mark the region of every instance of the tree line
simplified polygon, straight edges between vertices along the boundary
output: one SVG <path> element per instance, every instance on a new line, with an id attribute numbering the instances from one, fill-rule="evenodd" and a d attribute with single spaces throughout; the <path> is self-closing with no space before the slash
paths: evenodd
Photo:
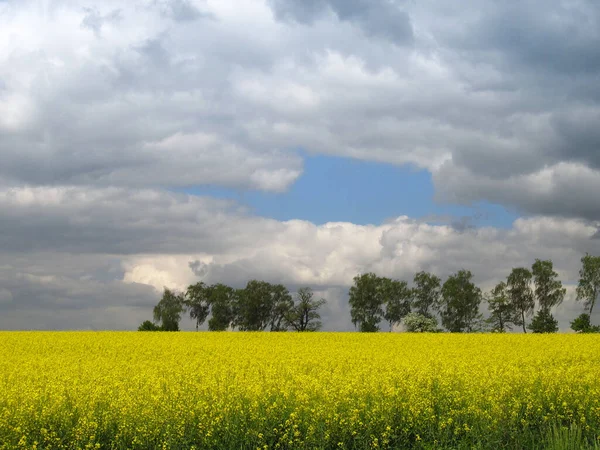
<path id="1" fill-rule="evenodd" d="M 477 331 L 506 332 L 518 326 L 524 332 L 545 333 L 558 332 L 558 323 L 552 314 L 552 309 L 564 301 L 566 291 L 553 268 L 553 261 L 536 259 L 531 268 L 521 267 L 514 268 L 504 281 L 499 282 L 489 293 L 485 293 L 473 283 L 473 273 L 463 269 L 448 277 L 444 283 L 434 274 L 422 271 L 415 274 L 411 288 L 406 281 L 380 277 L 373 273 L 357 274 L 349 293 L 349 299 L 352 322 L 358 330 L 365 332 L 379 331 L 382 319 L 387 322 L 391 331 L 394 325 L 403 324 L 408 332 L 436 332 L 445 330 L 451 332 L 473 332 Z M 600 326 L 591 325 L 591 314 L 600 291 L 600 258 L 586 254 L 581 260 L 582 265 L 577 290 L 577 300 L 584 301 L 584 312 L 571 322 L 571 328 L 578 332 L 600 332 Z M 489 316 L 485 318 L 479 309 L 484 302 L 488 304 Z M 439 328 L 439 317 L 443 329 Z"/>
<path id="2" fill-rule="evenodd" d="M 549 333 L 558 331 L 558 323 L 551 311 L 565 299 L 566 291 L 553 267 L 552 261 L 536 259 L 531 268 L 523 267 L 513 268 L 510 274 L 486 294 L 473 282 L 473 273 L 463 268 L 443 281 L 434 274 L 423 271 L 416 273 L 411 287 L 406 281 L 377 276 L 373 272 L 357 275 L 349 291 L 350 312 L 352 323 L 360 332 L 373 332 L 381 330 L 381 322 L 385 320 L 391 332 L 394 326 L 402 324 L 408 332 L 506 332 L 516 327 L 524 332 Z M 220 283 L 211 285 L 200 282 L 189 286 L 185 292 L 179 294 L 167 289 L 154 309 L 154 322 L 146 321 L 139 327 L 140 331 L 160 330 L 177 332 L 182 315 L 186 313 L 195 321 L 197 330 L 208 318 L 208 330 L 213 331 L 236 329 L 243 331 L 318 331 L 322 326 L 319 310 L 325 303 L 324 299 L 315 299 L 310 287 L 301 288 L 293 297 L 285 286 L 251 279 L 243 289 L 235 289 Z M 576 299 L 583 302 L 584 312 L 571 322 L 571 328 L 578 333 L 600 332 L 600 326 L 591 324 L 591 315 L 600 291 L 600 257 L 587 254 L 582 257 Z M 487 303 L 489 313 L 486 318 L 481 311 L 482 303 Z"/>
<path id="3" fill-rule="evenodd" d="M 162 298 L 153 310 L 154 322 L 147 320 L 140 325 L 138 331 L 178 331 L 182 315 L 186 313 L 195 321 L 197 330 L 208 319 L 208 331 L 224 331 L 230 329 L 237 329 L 241 331 L 286 331 L 292 329 L 300 332 L 309 331 L 318 331 L 322 325 L 319 310 L 325 303 L 324 299 L 316 299 L 310 287 L 301 287 L 293 297 L 287 288 L 281 284 L 272 284 L 264 281 L 250 280 L 244 289 L 236 289 L 221 283 L 210 285 L 200 282 L 189 286 L 185 292 L 179 293 L 165 288 Z"/>

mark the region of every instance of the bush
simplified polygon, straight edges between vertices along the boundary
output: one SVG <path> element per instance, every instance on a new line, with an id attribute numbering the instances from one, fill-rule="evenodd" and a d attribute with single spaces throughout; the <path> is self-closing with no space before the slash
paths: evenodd
<path id="1" fill-rule="evenodd" d="M 162 327 L 159 326 L 148 320 L 146 320 L 138 327 L 138 331 L 163 331 Z"/>
<path id="2" fill-rule="evenodd" d="M 558 322 L 552 315 L 549 311 L 545 310 L 540 310 L 534 317 L 531 323 L 528 327 L 533 333 L 554 333 L 558 331 Z"/>
<path id="3" fill-rule="evenodd" d="M 591 324 L 590 314 L 583 313 L 570 323 L 571 327 L 575 332 L 586 333 L 600 333 L 600 326 L 595 326 Z"/>

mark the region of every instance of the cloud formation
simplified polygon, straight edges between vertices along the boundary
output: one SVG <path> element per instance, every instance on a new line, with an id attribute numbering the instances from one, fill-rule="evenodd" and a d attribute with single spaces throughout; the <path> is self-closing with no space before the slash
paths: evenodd
<path id="1" fill-rule="evenodd" d="M 379 225 L 357 225 L 349 223 L 329 223 L 318 226 L 300 219 L 282 222 L 250 215 L 226 203 L 184 195 L 150 191 L 72 188 L 66 189 L 22 188 L 3 192 L 0 196 L 0 209 L 11 211 L 11 220 L 1 222 L 0 234 L 27 245 L 20 248 L 7 239 L 0 241 L 0 284 L 3 288 L 0 308 L 4 311 L 26 311 L 30 327 L 47 326 L 43 313 L 46 309 L 59 317 L 63 311 L 70 317 L 77 309 L 80 320 L 51 322 L 60 327 L 87 327 L 109 322 L 106 314 L 95 310 L 122 308 L 130 310 L 112 326 L 134 327 L 143 312 L 149 314 L 163 287 L 183 289 L 201 279 L 207 283 L 224 282 L 240 288 L 251 278 L 286 284 L 293 289 L 308 284 L 330 300 L 325 313 L 328 318 L 327 329 L 350 329 L 346 291 L 355 275 L 368 271 L 409 281 L 417 270 L 428 270 L 444 277 L 462 268 L 472 269 L 480 286 L 487 290 L 507 276 L 512 267 L 532 265 L 535 258 L 552 258 L 564 283 L 576 284 L 580 257 L 587 251 L 600 253 L 600 240 L 593 238 L 599 229 L 583 220 L 536 217 L 516 220 L 511 229 L 503 230 L 491 227 L 458 229 L 449 225 L 432 225 L 404 217 Z M 573 310 L 571 289 L 560 324 L 567 327 Z M 14 327 L 13 316 L 2 314 L 0 326 Z M 17 228 L 9 225 L 12 220 L 14 224 L 30 224 Z"/>
<path id="2" fill-rule="evenodd" d="M 354 275 L 367 270 L 405 279 L 421 268 L 444 276 L 462 267 L 471 268 L 484 288 L 505 276 L 512 266 L 530 265 L 535 257 L 552 258 L 566 283 L 576 282 L 579 259 L 585 251 L 600 253 L 598 238 L 600 174 L 600 45 L 600 6 L 591 0 L 501 2 L 482 0 L 468 9 L 449 1 L 355 0 L 302 1 L 298 0 L 135 0 L 129 1 L 11 0 L 0 2 L 0 297 L 0 327 L 133 327 L 164 285 L 179 287 L 198 279 L 239 284 L 254 276 L 295 286 L 309 283 L 331 299 L 328 309 L 330 328 L 348 327 L 345 293 Z M 243 206 L 217 199 L 173 194 L 172 189 L 204 185 L 284 193 L 303 173 L 302 151 L 423 168 L 431 172 L 439 202 L 463 204 L 487 200 L 523 213 L 510 230 L 429 224 L 404 217 L 382 224 L 280 222 L 250 215 Z M 572 304 L 566 302 L 561 318 L 563 327 Z"/>
<path id="3" fill-rule="evenodd" d="M 3 155 L 0 177 L 9 183 L 157 187 L 207 184 L 275 191 L 285 191 L 302 173 L 302 161 L 295 149 L 425 167 L 433 173 L 440 198 L 462 204 L 485 199 L 511 206 L 524 212 L 600 219 L 597 203 L 588 193 L 596 190 L 600 173 L 598 119 L 600 52 L 598 48 L 600 8 L 590 1 L 540 3 L 533 0 L 516 4 L 480 0 L 477 8 L 458 8 L 449 2 L 343 1 L 254 0 L 250 2 L 177 0 L 75 3 L 55 0 L 41 5 L 32 1 L 4 1 L 0 18 L 0 40 L 6 43 L 0 51 L 0 151 Z M 539 196 L 538 180 L 546 186 Z"/>

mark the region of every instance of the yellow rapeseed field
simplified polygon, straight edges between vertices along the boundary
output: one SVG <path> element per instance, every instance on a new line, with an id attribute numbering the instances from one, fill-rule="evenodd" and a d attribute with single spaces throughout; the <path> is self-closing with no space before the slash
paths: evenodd
<path id="1" fill-rule="evenodd" d="M 39 332 L 1 332 L 0 337 L 0 448 L 226 448 L 533 448 L 548 448 L 550 440 L 575 439 L 579 445 L 596 446 L 600 430 L 600 338 L 592 335 L 472 335 L 387 333 L 245 333 Z"/>

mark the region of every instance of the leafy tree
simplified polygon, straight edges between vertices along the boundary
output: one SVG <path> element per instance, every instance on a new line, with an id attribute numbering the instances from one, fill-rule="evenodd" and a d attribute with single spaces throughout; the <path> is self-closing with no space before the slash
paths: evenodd
<path id="1" fill-rule="evenodd" d="M 519 318 L 508 296 L 507 290 L 507 286 L 505 282 L 501 282 L 495 286 L 487 297 L 487 301 L 491 314 L 487 321 L 491 326 L 491 332 L 504 332 L 512 329 L 512 324 L 518 322 Z"/>
<path id="2" fill-rule="evenodd" d="M 223 331 L 227 330 L 234 320 L 234 312 L 233 305 L 235 293 L 235 289 L 220 283 L 210 286 L 207 296 L 211 311 L 211 317 L 208 322 L 209 331 Z"/>
<path id="3" fill-rule="evenodd" d="M 203 324 L 209 313 L 210 304 L 209 303 L 210 287 L 203 282 L 199 282 L 189 286 L 186 292 L 184 302 L 184 306 L 188 309 L 191 319 L 195 320 L 196 324 L 196 331 L 198 331 L 199 326 Z"/>
<path id="4" fill-rule="evenodd" d="M 531 285 L 532 273 L 528 269 L 520 267 L 521 268 L 513 268 L 511 273 L 508 277 L 507 282 L 507 290 L 511 305 L 517 313 L 518 320 L 514 324 L 522 325 L 524 333 L 526 333 L 526 316 L 531 316 L 535 306 L 535 301 L 533 292 Z"/>
<path id="5" fill-rule="evenodd" d="M 162 331 L 162 328 L 151 321 L 150 320 L 146 320 L 138 327 L 138 331 Z"/>
<path id="6" fill-rule="evenodd" d="M 584 313 L 579 316 L 570 323 L 571 327 L 575 332 L 586 333 L 600 333 L 600 326 L 595 326 L 591 324 L 591 320 L 589 314 Z"/>
<path id="7" fill-rule="evenodd" d="M 553 269 L 553 264 L 551 260 L 536 260 L 532 267 L 532 271 L 535 288 L 535 297 L 538 302 L 540 309 L 534 318 L 531 324 L 528 328 L 535 333 L 546 333 L 558 331 L 558 325 L 551 313 L 551 308 L 563 302 L 566 293 L 566 289 L 562 287 L 562 283 L 558 279 L 558 275 Z"/>
<path id="8" fill-rule="evenodd" d="M 413 301 L 412 305 L 416 312 L 424 316 L 432 317 L 430 310 L 438 303 L 440 296 L 441 279 L 435 275 L 422 271 L 414 275 Z"/>
<path id="9" fill-rule="evenodd" d="M 326 300 L 322 298 L 318 300 L 313 299 L 313 292 L 311 288 L 307 287 L 303 287 L 298 290 L 297 295 L 297 300 L 293 306 L 288 312 L 285 319 L 287 324 L 291 327 L 300 332 L 309 331 L 317 331 L 321 328 L 322 324 L 320 320 L 319 308 L 325 304 Z"/>
<path id="10" fill-rule="evenodd" d="M 379 288 L 380 284 L 380 279 L 373 273 L 366 273 L 354 277 L 354 285 L 350 288 L 349 295 L 349 301 L 351 308 L 351 318 L 354 325 L 359 327 L 360 332 L 374 332 L 379 330 L 379 323 L 383 314 L 382 299 Z"/>
<path id="11" fill-rule="evenodd" d="M 234 323 L 239 327 L 240 331 L 263 331 L 271 324 L 273 305 L 272 285 L 268 282 L 256 280 L 250 280 L 244 289 L 236 291 L 236 300 L 235 309 L 237 317 Z"/>
<path id="12" fill-rule="evenodd" d="M 581 259 L 582 267 L 579 272 L 580 278 L 577 290 L 577 300 L 584 300 L 586 312 L 587 312 L 591 315 L 597 299 L 600 294 L 600 256 L 595 257 L 587 254 Z"/>
<path id="13" fill-rule="evenodd" d="M 240 289 L 235 289 L 232 298 L 231 307 L 231 311 L 233 318 L 231 325 L 234 328 L 238 328 L 241 332 L 242 328 L 242 312 L 243 308 L 242 307 L 245 301 L 245 288 L 238 288 Z"/>
<path id="14" fill-rule="evenodd" d="M 272 285 L 272 307 L 270 325 L 270 331 L 286 331 L 288 328 L 288 324 L 285 319 L 294 306 L 294 302 L 288 290 L 285 286 L 279 284 L 277 285 Z"/>
<path id="15" fill-rule="evenodd" d="M 411 309 L 412 290 L 410 289 L 405 281 L 393 280 L 386 278 L 380 278 L 379 283 L 380 294 L 386 308 L 385 309 L 384 318 L 389 324 L 391 333 L 393 325 L 400 323 L 403 317 L 410 313 Z"/>
<path id="16" fill-rule="evenodd" d="M 437 320 L 433 317 L 423 315 L 415 312 L 411 312 L 403 318 L 403 322 L 408 332 L 438 332 L 437 324 Z"/>
<path id="17" fill-rule="evenodd" d="M 153 311 L 154 315 L 154 320 L 161 323 L 161 328 L 165 331 L 179 331 L 179 324 L 182 314 L 185 311 L 183 295 L 178 295 L 165 287 L 163 295 L 159 303 L 155 306 Z"/>
<path id="18" fill-rule="evenodd" d="M 558 275 L 553 269 L 553 264 L 551 260 L 542 261 L 537 258 L 532 267 L 532 271 L 535 288 L 535 295 L 541 310 L 548 311 L 555 306 L 559 305 L 563 301 L 566 294 L 566 289 L 562 287 L 562 282 L 558 279 Z"/>
<path id="19" fill-rule="evenodd" d="M 558 331 L 558 322 L 552 315 L 548 309 L 540 309 L 536 314 L 533 319 L 531 323 L 528 327 L 533 333 L 554 333 Z"/>
<path id="20" fill-rule="evenodd" d="M 441 301 L 437 306 L 440 312 L 443 326 L 451 332 L 475 331 L 475 324 L 479 315 L 479 307 L 482 297 L 481 290 L 472 281 L 473 276 L 471 272 L 467 270 L 461 270 L 455 274 L 449 277 L 443 285 L 441 291 Z"/>

